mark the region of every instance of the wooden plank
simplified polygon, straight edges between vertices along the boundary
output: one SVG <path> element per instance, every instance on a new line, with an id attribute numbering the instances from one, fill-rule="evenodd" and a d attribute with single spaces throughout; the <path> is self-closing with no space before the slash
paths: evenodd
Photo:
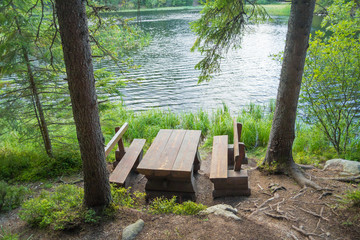
<path id="1" fill-rule="evenodd" d="M 111 183 L 115 183 L 119 185 L 123 185 L 125 182 L 130 172 L 136 163 L 143 150 L 143 147 L 146 141 L 145 139 L 134 139 L 127 151 L 112 173 L 110 175 L 109 180 Z"/>
<path id="2" fill-rule="evenodd" d="M 161 129 L 158 133 L 150 147 L 142 160 L 139 165 L 137 169 L 139 172 L 145 175 L 148 175 L 152 173 L 154 169 L 159 169 L 159 168 L 161 164 L 160 157 L 163 151 L 167 144 L 173 130 Z"/>
<path id="3" fill-rule="evenodd" d="M 250 196 L 251 194 L 251 190 L 249 189 L 230 189 L 232 190 L 226 189 L 221 189 L 219 190 L 214 190 L 213 193 L 213 198 L 221 197 L 232 196 Z"/>
<path id="4" fill-rule="evenodd" d="M 220 136 L 214 136 L 213 143 L 212 155 L 210 171 L 210 179 L 227 178 L 228 154 L 228 137 L 227 135 L 224 135 Z"/>
<path id="5" fill-rule="evenodd" d="M 168 179 L 154 180 L 148 181 L 145 187 L 146 191 L 150 190 L 161 191 L 181 192 L 195 192 L 195 185 L 193 180 L 192 182 L 190 177 L 188 181 L 181 181 L 175 180 L 177 181 L 166 180 Z"/>
<path id="6" fill-rule="evenodd" d="M 159 159 L 160 165 L 158 169 L 155 174 L 155 175 L 160 176 L 167 176 L 171 173 L 173 166 L 178 154 L 183 142 L 185 134 L 186 134 L 186 130 L 173 130 L 171 135 L 166 146 L 162 152 Z"/>
<path id="7" fill-rule="evenodd" d="M 180 148 L 175 161 L 172 167 L 172 175 L 175 175 L 180 177 L 183 175 L 184 177 L 190 175 L 192 170 L 195 163 L 195 161 L 200 161 L 197 159 L 199 140 L 200 142 L 201 131 L 199 130 L 187 130 L 182 143 L 181 148 Z"/>
<path id="8" fill-rule="evenodd" d="M 128 124 L 127 122 L 123 124 L 123 125 L 110 141 L 105 148 L 105 156 L 107 157 L 110 153 L 111 151 L 115 146 L 121 138 L 127 129 L 128 128 Z"/>

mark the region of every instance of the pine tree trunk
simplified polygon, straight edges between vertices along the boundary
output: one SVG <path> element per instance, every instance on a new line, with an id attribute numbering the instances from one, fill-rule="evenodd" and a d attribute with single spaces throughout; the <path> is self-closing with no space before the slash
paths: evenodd
<path id="1" fill-rule="evenodd" d="M 108 205 L 111 200 L 111 195 L 105 159 L 104 142 L 101 130 L 99 116 L 97 98 L 95 90 L 95 83 L 89 39 L 88 27 L 84 3 L 84 0 L 56 0 L 56 7 L 63 49 L 69 88 L 73 112 L 83 165 L 84 177 L 84 182 L 85 204 L 89 207 L 96 207 Z"/>
<path id="2" fill-rule="evenodd" d="M 275 111 L 268 146 L 264 163 L 274 166 L 275 160 L 280 171 L 288 169 L 294 164 L 292 153 L 292 147 L 295 136 L 295 129 L 296 115 L 299 96 L 306 54 L 315 4 L 315 0 L 293 0 L 291 6 L 291 11 L 288 26 L 288 30 L 286 38 L 286 42 L 278 92 Z"/>
<path id="3" fill-rule="evenodd" d="M 52 158 L 53 157 L 51 140 L 50 137 L 42 106 L 38 92 L 33 73 L 30 64 L 29 58 L 27 53 L 24 48 L 24 57 L 27 65 L 29 82 L 30 83 L 30 87 L 32 91 L 32 95 L 34 103 L 34 111 L 36 115 L 38 121 L 38 125 L 40 129 L 44 144 L 47 155 Z"/>
<path id="4" fill-rule="evenodd" d="M 53 157 L 51 140 L 50 137 L 44 113 L 35 81 L 33 72 L 30 63 L 29 55 L 27 50 L 23 45 L 22 49 L 24 60 L 26 64 L 27 68 L 27 73 L 33 100 L 34 110 L 38 123 L 39 128 L 43 139 L 45 149 L 48 156 L 52 158 Z M 15 20 L 17 27 L 18 32 L 22 37 L 22 33 L 20 25 L 17 18 L 15 18 Z"/>

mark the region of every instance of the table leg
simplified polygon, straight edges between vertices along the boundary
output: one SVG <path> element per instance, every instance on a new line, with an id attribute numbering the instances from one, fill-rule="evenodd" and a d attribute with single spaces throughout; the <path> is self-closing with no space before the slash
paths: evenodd
<path id="1" fill-rule="evenodd" d="M 195 174 L 199 169 L 200 171 L 200 162 L 201 160 L 199 151 L 198 150 L 195 156 L 194 163 L 194 168 L 193 170 Z"/>

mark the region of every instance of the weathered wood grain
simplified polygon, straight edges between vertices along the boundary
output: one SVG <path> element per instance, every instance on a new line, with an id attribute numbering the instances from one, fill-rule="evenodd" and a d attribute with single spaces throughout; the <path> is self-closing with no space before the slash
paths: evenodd
<path id="1" fill-rule="evenodd" d="M 145 139 L 134 139 L 133 141 L 127 150 L 127 151 L 112 173 L 110 174 L 109 181 L 116 184 L 120 186 L 124 185 L 131 170 L 134 169 L 139 162 L 142 155 L 143 147 L 146 141 Z"/>
<path id="2" fill-rule="evenodd" d="M 190 175 L 193 169 L 195 162 L 198 161 L 198 147 L 200 139 L 201 131 L 195 130 L 187 130 L 182 143 L 173 165 L 171 168 L 171 173 L 174 175 L 181 177 L 181 175 L 188 176 Z"/>
<path id="3" fill-rule="evenodd" d="M 228 156 L 228 137 L 227 135 L 224 135 L 220 136 L 214 136 L 213 142 L 212 155 L 210 171 L 210 180 L 215 179 L 223 179 L 227 178 L 228 160 L 227 162 Z"/>
<path id="4" fill-rule="evenodd" d="M 161 165 L 161 161 L 160 157 L 167 144 L 173 130 L 161 129 L 158 133 L 156 137 L 139 165 L 137 169 L 139 172 L 147 176 L 147 175 L 151 175 L 154 171 L 155 170 L 159 169 Z"/>
<path id="5" fill-rule="evenodd" d="M 107 157 L 110 153 L 111 151 L 115 146 L 121 138 L 127 129 L 128 127 L 128 123 L 124 123 L 122 127 L 121 127 L 110 141 L 105 148 L 105 156 Z"/>

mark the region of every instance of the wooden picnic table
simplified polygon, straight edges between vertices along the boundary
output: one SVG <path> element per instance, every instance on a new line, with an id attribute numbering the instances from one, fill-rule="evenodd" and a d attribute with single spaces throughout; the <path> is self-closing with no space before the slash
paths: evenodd
<path id="1" fill-rule="evenodd" d="M 158 133 L 152 144 L 136 169 L 148 179 L 145 189 L 147 193 L 150 197 L 161 196 L 169 196 L 174 195 L 186 198 L 189 197 L 194 200 L 195 196 L 194 172 L 198 171 L 200 167 L 200 156 L 198 150 L 201 132 L 200 130 L 181 130 L 161 129 Z"/>

